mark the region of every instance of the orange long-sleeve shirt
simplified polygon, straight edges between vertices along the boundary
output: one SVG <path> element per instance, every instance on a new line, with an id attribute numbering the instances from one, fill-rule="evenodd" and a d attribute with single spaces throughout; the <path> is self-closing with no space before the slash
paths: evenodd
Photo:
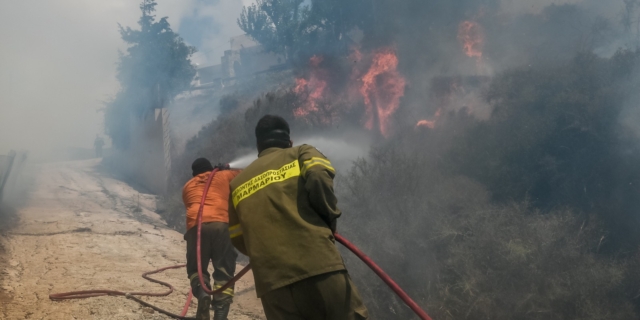
<path id="1" fill-rule="evenodd" d="M 202 222 L 223 222 L 228 223 L 229 219 L 228 212 L 228 202 L 230 190 L 230 182 L 241 172 L 237 170 L 223 170 L 217 172 L 213 178 L 204 205 Z M 197 217 L 204 188 L 211 172 L 206 172 L 194 177 L 185 184 L 182 195 L 184 204 L 186 208 L 186 218 L 187 230 L 197 225 Z"/>

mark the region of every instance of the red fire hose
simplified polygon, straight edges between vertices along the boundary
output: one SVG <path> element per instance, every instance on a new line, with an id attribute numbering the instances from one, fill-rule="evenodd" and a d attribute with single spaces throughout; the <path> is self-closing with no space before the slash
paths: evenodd
<path id="1" fill-rule="evenodd" d="M 401 298 L 406 305 L 412 309 L 421 320 L 432 320 L 426 312 L 419 307 L 417 303 L 412 300 L 409 295 L 402 290 L 399 285 L 374 262 L 357 247 L 339 234 L 335 233 L 334 235 L 337 241 L 339 242 L 351 251 L 367 265 Z"/>
<path id="2" fill-rule="evenodd" d="M 213 291 L 209 290 L 208 286 L 204 282 L 202 270 L 201 257 L 201 236 L 202 218 L 205 200 L 207 195 L 213 178 L 215 174 L 220 169 L 216 168 L 211 172 L 205 185 L 203 195 L 201 199 L 200 205 L 197 217 L 197 251 L 197 267 L 200 284 L 203 289 L 207 294 L 212 295 L 221 292 L 230 287 L 236 282 L 232 280 L 228 282 L 221 287 Z M 235 276 L 239 278 L 238 279 L 248 272 L 251 269 L 250 264 L 248 264 Z"/>
<path id="3" fill-rule="evenodd" d="M 335 233 L 334 235 L 337 241 L 339 242 L 351 251 L 376 273 L 404 302 L 409 308 L 416 313 L 421 320 L 432 320 L 425 311 L 421 309 L 417 303 L 405 292 L 401 289 L 399 285 L 374 262 L 358 248 L 339 234 Z M 201 262 L 201 223 L 205 199 L 205 195 L 207 194 L 213 177 L 219 169 L 215 168 L 210 175 L 205 185 L 203 196 L 200 205 L 197 220 L 197 252 L 198 272 L 201 286 L 208 294 L 214 294 L 204 285 Z M 251 265 L 247 265 L 238 275 L 242 275 L 247 272 Z M 216 291 L 224 290 L 231 285 L 228 284 L 217 290 Z"/>
<path id="4" fill-rule="evenodd" d="M 124 296 L 141 304 L 176 319 L 196 319 L 183 316 L 187 313 L 185 312 L 181 315 L 177 315 L 154 306 L 134 296 L 134 295 L 143 296 L 156 296 L 154 297 L 166 296 L 170 294 L 174 291 L 174 287 L 168 283 L 151 278 L 149 275 L 158 273 L 170 269 L 175 269 L 184 267 L 186 265 L 182 264 L 182 265 L 171 266 L 144 273 L 142 277 L 152 282 L 160 284 L 169 288 L 169 290 L 162 293 L 132 292 L 128 293 L 114 290 L 90 290 L 67 292 L 66 293 L 50 294 L 49 297 L 51 300 L 56 301 L 71 299 L 77 299 L 104 296 Z"/>
<path id="5" fill-rule="evenodd" d="M 185 264 L 162 268 L 154 271 L 144 273 L 142 277 L 150 281 L 160 284 L 169 288 L 168 292 L 160 293 L 132 292 L 128 293 L 112 290 L 90 290 L 53 294 L 48 295 L 50 299 L 56 301 L 68 299 L 77 299 L 109 295 L 114 296 L 124 296 L 141 304 L 176 319 L 196 319 L 185 317 L 188 310 L 192 297 L 192 292 L 190 291 L 185 305 L 180 316 L 154 306 L 138 298 L 133 295 L 146 296 L 167 296 L 173 292 L 174 288 L 171 284 L 148 277 L 148 275 L 158 273 L 170 269 L 184 268 Z M 376 273 L 421 320 L 432 320 L 425 311 L 421 309 L 417 303 L 411 299 L 409 295 L 401 289 L 399 285 L 374 262 L 356 246 L 340 235 L 336 233 L 334 235 L 337 241 L 343 245 L 351 251 Z M 241 271 L 222 287 L 212 291 L 205 285 L 203 278 L 201 260 L 201 229 L 204 204 L 212 179 L 215 174 L 219 169 L 215 168 L 210 175 L 206 183 L 198 212 L 197 223 L 197 266 L 201 287 L 210 295 L 221 292 L 230 287 L 250 270 L 250 265 L 245 266 Z"/>
<path id="6" fill-rule="evenodd" d="M 159 269 L 144 273 L 142 277 L 152 282 L 160 284 L 169 288 L 168 291 L 161 293 L 135 292 L 125 292 L 113 290 L 89 290 L 68 292 L 49 295 L 50 300 L 57 301 L 63 300 L 87 298 L 101 296 L 124 296 L 154 310 L 176 319 L 196 319 L 191 317 L 185 317 L 188 311 L 193 295 L 190 289 L 186 302 L 180 315 L 175 314 L 150 304 L 134 296 L 134 295 L 143 296 L 153 296 L 158 297 L 163 296 L 167 296 L 173 292 L 174 288 L 171 284 L 154 279 L 147 275 L 155 274 L 170 269 L 175 269 L 187 266 L 182 264 Z M 218 170 L 217 167 L 210 175 L 205 186 L 199 209 L 197 221 L 197 256 L 198 272 L 201 285 L 208 294 L 212 295 L 223 291 L 231 286 L 250 270 L 250 265 L 246 266 L 228 282 L 221 287 L 213 291 L 209 290 L 203 281 L 201 261 L 201 229 L 203 208 L 205 199 L 213 177 Z"/>

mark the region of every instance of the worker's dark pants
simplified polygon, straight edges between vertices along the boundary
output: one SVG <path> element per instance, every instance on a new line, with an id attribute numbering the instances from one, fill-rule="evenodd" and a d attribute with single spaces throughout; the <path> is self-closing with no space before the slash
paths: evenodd
<path id="1" fill-rule="evenodd" d="M 359 320 L 368 319 L 368 313 L 359 294 L 346 271 L 341 271 L 323 274 L 305 279 L 284 287 L 268 292 L 261 297 L 263 307 L 268 320 Z"/>
<path id="2" fill-rule="evenodd" d="M 227 223 L 217 222 L 202 223 L 201 238 L 201 260 L 204 282 L 211 290 L 210 281 L 210 275 L 208 271 L 209 261 L 212 261 L 214 269 L 213 276 L 214 282 L 213 289 L 220 288 L 230 280 L 235 275 L 236 262 L 237 254 L 231 243 Z M 187 242 L 187 272 L 193 288 L 197 282 L 193 281 L 198 275 L 197 262 L 197 225 L 188 230 L 184 237 Z M 229 303 L 233 297 L 234 293 L 234 285 L 222 292 L 213 296 L 213 303 Z"/>

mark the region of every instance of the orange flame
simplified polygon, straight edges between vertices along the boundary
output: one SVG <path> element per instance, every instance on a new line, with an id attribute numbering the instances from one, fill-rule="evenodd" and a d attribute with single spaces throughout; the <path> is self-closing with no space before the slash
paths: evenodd
<path id="1" fill-rule="evenodd" d="M 399 108 L 400 99 L 404 94 L 406 82 L 397 70 L 398 63 L 398 59 L 394 51 L 390 49 L 384 49 L 374 53 L 372 65 L 361 80 L 362 84 L 360 88 L 360 92 L 364 99 L 366 110 L 366 118 L 365 125 L 367 129 L 372 129 L 377 118 L 380 131 L 384 136 L 388 136 L 389 130 L 390 116 Z"/>
<path id="2" fill-rule="evenodd" d="M 463 47 L 465 54 L 469 57 L 475 58 L 479 61 L 481 60 L 483 55 L 484 39 L 484 31 L 481 25 L 476 22 L 472 21 L 463 21 L 459 26 L 458 35 L 458 39 L 461 43 Z"/>
<path id="3" fill-rule="evenodd" d="M 348 111 L 338 109 L 343 107 L 336 103 L 328 104 L 329 95 L 333 102 L 340 101 L 349 101 L 346 105 L 357 105 L 356 101 L 363 98 L 365 107 L 365 127 L 371 130 L 376 127 L 384 136 L 388 136 L 391 117 L 398 108 L 405 89 L 406 81 L 397 70 L 398 59 L 393 49 L 386 48 L 375 52 L 366 59 L 357 47 L 352 47 L 349 58 L 353 63 L 350 80 L 350 84 L 346 90 L 339 92 L 331 92 L 328 82 L 331 78 L 327 69 L 321 66 L 323 60 L 323 56 L 314 56 L 310 59 L 308 75 L 303 78 L 297 78 L 292 91 L 301 97 L 304 103 L 293 111 L 294 116 L 312 122 L 316 119 L 323 123 L 331 123 L 337 119 L 338 113 Z"/>
<path id="4" fill-rule="evenodd" d="M 434 120 L 420 120 L 416 125 L 416 127 L 426 127 L 432 129 L 436 128 L 435 127 L 436 121 Z"/>
<path id="5" fill-rule="evenodd" d="M 310 73 L 309 80 L 302 78 L 297 78 L 294 90 L 295 94 L 307 94 L 306 103 L 302 106 L 294 110 L 293 114 L 297 117 L 305 117 L 311 113 L 319 111 L 318 106 L 319 101 L 321 100 L 327 87 L 326 75 L 326 71 L 320 68 L 320 65 L 324 58 L 316 55 L 310 58 Z"/>
<path id="6" fill-rule="evenodd" d="M 310 65 L 315 68 L 318 68 L 320 64 L 324 59 L 324 57 L 316 55 L 315 55 L 310 58 Z"/>
<path id="7" fill-rule="evenodd" d="M 305 92 L 307 88 L 308 82 L 306 79 L 302 78 L 297 78 L 296 81 L 296 85 L 294 88 L 294 92 L 298 94 L 304 93 Z"/>
<path id="8" fill-rule="evenodd" d="M 421 120 L 416 124 L 416 128 L 421 127 L 426 127 L 430 129 L 434 129 L 441 115 L 442 109 L 438 109 L 435 114 L 434 117 L 434 119 L 430 120 Z"/>

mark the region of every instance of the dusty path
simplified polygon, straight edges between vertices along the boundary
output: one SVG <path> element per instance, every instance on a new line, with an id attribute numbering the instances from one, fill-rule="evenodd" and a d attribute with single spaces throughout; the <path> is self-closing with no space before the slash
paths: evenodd
<path id="1" fill-rule="evenodd" d="M 4 298 L 0 307 L 0 319 L 169 319 L 123 297 L 103 297 L 55 302 L 48 300 L 49 293 L 102 288 L 124 291 L 142 291 L 163 292 L 166 288 L 140 278 L 141 273 L 185 262 L 185 243 L 180 233 L 166 228 L 155 212 L 155 197 L 137 192 L 125 183 L 107 177 L 96 172 L 97 160 L 84 161 L 42 165 L 29 204 L 18 211 L 20 222 L 10 235 L 1 239 L 6 249 L 4 256 L 6 264 L 0 267 L 1 277 L 0 291 L 3 297 L 11 297 L 9 304 Z M 255 295 L 252 275 L 248 274 L 236 287 L 236 297 L 229 320 L 264 319 L 260 304 Z M 173 284 L 178 291 L 167 297 L 142 299 L 175 313 L 181 312 L 189 286 L 184 269 L 167 271 L 155 277 Z M 194 303 L 189 315 L 196 313 Z"/>

